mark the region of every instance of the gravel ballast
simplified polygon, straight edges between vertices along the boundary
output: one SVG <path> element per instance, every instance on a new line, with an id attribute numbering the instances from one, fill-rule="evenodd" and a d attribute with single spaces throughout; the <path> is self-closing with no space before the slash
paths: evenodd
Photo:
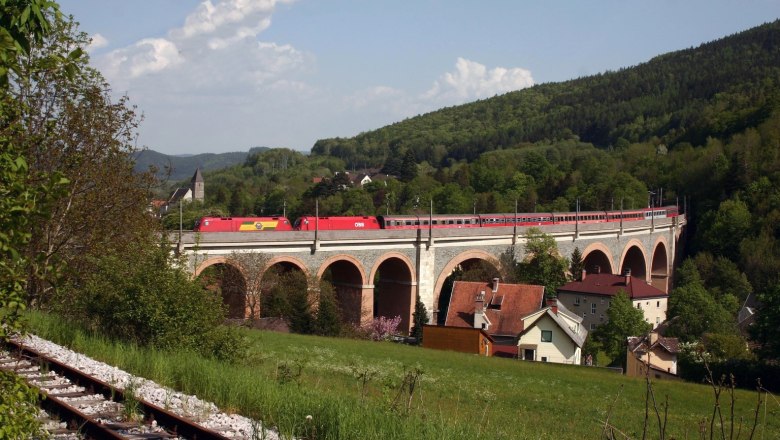
<path id="1" fill-rule="evenodd" d="M 150 380 L 132 375 L 122 370 L 33 335 L 28 335 L 19 341 L 28 347 L 120 389 L 132 388 L 138 398 L 196 422 L 205 427 L 218 431 L 226 437 L 237 439 L 263 438 L 270 440 L 278 440 L 279 436 L 276 432 L 262 428 L 261 422 L 238 415 L 222 413 L 215 404 L 200 399 L 194 395 L 187 395 L 160 385 Z"/>

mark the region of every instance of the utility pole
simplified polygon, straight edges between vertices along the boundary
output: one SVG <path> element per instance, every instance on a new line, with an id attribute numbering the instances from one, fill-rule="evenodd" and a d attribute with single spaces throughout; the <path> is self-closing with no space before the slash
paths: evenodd
<path id="1" fill-rule="evenodd" d="M 183 211 L 182 205 L 182 201 L 180 198 L 179 203 L 180 224 L 179 233 L 179 241 L 180 245 L 182 241 L 183 229 L 183 216 L 182 209 Z"/>
<path id="2" fill-rule="evenodd" d="M 575 239 L 579 237 L 578 230 L 578 223 L 579 217 L 580 205 L 579 196 L 576 200 L 575 222 Z"/>
<path id="3" fill-rule="evenodd" d="M 517 222 L 518 206 L 518 202 L 516 198 L 515 203 L 514 215 L 513 228 L 513 234 L 512 241 L 513 247 L 516 243 L 517 237 Z"/>

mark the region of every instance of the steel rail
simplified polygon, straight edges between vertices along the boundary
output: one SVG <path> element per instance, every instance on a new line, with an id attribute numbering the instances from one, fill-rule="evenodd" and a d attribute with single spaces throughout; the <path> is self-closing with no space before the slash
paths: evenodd
<path id="1" fill-rule="evenodd" d="M 40 364 L 47 364 L 50 371 L 57 372 L 75 384 L 103 395 L 108 400 L 123 402 L 125 398 L 123 391 L 107 383 L 93 377 L 59 361 L 15 341 L 8 341 L 7 344 L 12 352 L 16 352 Z M 225 440 L 230 439 L 214 430 L 202 426 L 193 421 L 141 399 L 136 399 L 143 411 L 145 418 L 155 420 L 157 424 L 176 435 L 195 440 Z M 64 412 L 75 420 L 82 418 L 78 423 L 84 426 L 85 432 L 87 428 L 92 429 L 92 424 L 102 425 L 100 429 L 105 429 L 109 425 L 94 421 L 87 415 L 75 409 L 68 410 Z M 50 400 L 56 405 L 64 403 L 62 401 L 41 391 L 47 397 L 43 401 Z M 118 437 L 108 437 L 127 439 L 117 433 Z M 94 438 L 104 438 L 98 436 Z"/>

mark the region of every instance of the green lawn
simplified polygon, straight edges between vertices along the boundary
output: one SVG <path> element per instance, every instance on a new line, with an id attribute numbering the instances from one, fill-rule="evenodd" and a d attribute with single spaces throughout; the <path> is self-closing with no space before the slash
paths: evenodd
<path id="1" fill-rule="evenodd" d="M 248 361 L 229 365 L 183 353 L 158 353 L 89 336 L 46 316 L 31 315 L 33 332 L 89 355 L 155 381 L 213 401 L 225 410 L 260 419 L 286 433 L 308 438 L 349 439 L 449 439 L 600 438 L 603 421 L 611 408 L 610 421 L 631 438 L 641 438 L 645 413 L 645 382 L 596 368 L 534 363 L 423 349 L 395 344 L 245 330 L 243 334 L 252 342 Z M 653 384 L 660 411 L 667 395 L 670 403 L 666 437 L 698 439 L 700 422 L 711 417 L 714 403 L 712 387 L 680 382 L 658 381 Z M 759 425 L 754 438 L 780 439 L 780 403 L 771 395 L 767 404 L 761 407 Z M 741 438 L 748 438 L 757 403 L 757 394 L 737 389 L 735 424 L 741 423 Z M 416 371 L 422 371 L 407 412 L 408 385 L 402 389 L 404 378 L 413 378 Z M 657 422 L 651 408 L 648 438 L 659 438 Z M 721 403 L 728 424 L 730 402 L 725 391 Z M 365 387 L 361 386 L 360 376 L 369 377 Z"/>

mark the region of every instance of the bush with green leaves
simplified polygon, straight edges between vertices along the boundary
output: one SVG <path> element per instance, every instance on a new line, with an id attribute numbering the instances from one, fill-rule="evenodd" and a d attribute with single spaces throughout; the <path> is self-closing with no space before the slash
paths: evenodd
<path id="1" fill-rule="evenodd" d="M 72 286 L 63 293 L 63 298 L 72 298 L 73 302 L 63 301 L 58 308 L 61 313 L 84 323 L 91 329 L 112 337 L 164 349 L 175 348 L 190 348 L 207 355 L 229 358 L 237 355 L 240 350 L 240 340 L 228 330 L 219 329 L 224 317 L 224 308 L 221 298 L 206 290 L 183 270 L 181 262 L 173 260 L 168 243 L 140 243 L 133 246 L 131 254 L 111 254 L 103 256 L 94 262 L 96 270 L 87 276 L 85 284 L 80 286 Z"/>

